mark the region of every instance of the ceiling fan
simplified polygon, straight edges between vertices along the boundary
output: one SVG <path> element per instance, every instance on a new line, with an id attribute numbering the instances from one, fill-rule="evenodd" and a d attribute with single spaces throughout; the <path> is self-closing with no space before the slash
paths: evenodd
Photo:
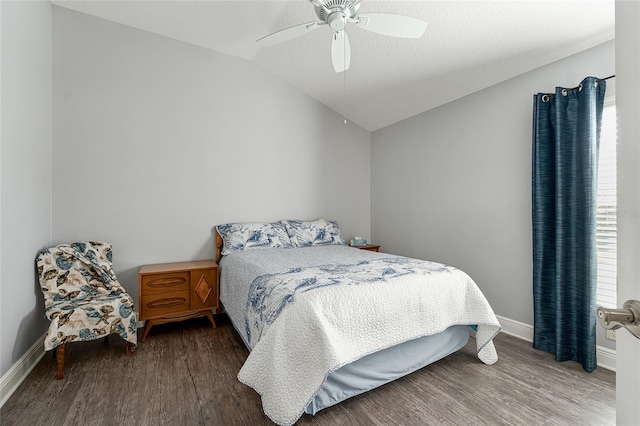
<path id="1" fill-rule="evenodd" d="M 407 16 L 387 13 L 374 13 L 358 14 L 361 0 L 309 0 L 313 5 L 319 21 L 313 21 L 293 26 L 270 34 L 257 40 L 259 44 L 267 46 L 284 42 L 303 35 L 327 24 L 333 32 L 331 47 L 331 54 L 334 70 L 339 73 L 349 69 L 351 55 L 349 42 L 345 28 L 347 24 L 354 23 L 359 27 L 369 31 L 385 35 L 406 38 L 420 38 L 426 30 L 427 23 L 419 19 Z"/>

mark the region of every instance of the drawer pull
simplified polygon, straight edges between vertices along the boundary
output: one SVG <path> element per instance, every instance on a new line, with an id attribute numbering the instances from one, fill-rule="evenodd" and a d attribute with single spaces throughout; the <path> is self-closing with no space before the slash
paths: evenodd
<path id="1" fill-rule="evenodd" d="M 168 278 L 159 278 L 148 282 L 146 286 L 153 288 L 167 288 L 181 285 L 186 283 L 186 279 L 181 277 L 172 277 Z"/>
<path id="2" fill-rule="evenodd" d="M 162 299 L 158 300 L 147 303 L 147 308 L 153 309 L 162 308 L 166 308 L 171 307 L 178 306 L 187 302 L 187 299 L 182 297 L 175 297 L 171 298 Z"/>

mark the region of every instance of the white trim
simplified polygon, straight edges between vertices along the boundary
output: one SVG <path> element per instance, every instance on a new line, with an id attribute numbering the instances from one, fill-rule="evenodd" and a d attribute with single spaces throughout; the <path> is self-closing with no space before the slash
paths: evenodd
<path id="1" fill-rule="evenodd" d="M 529 342 L 533 342 L 533 326 L 531 325 L 497 315 L 497 318 L 501 325 L 503 333 L 510 335 Z"/>
<path id="2" fill-rule="evenodd" d="M 496 315 L 502 327 L 502 332 L 504 333 L 529 342 L 533 342 L 533 326 L 525 323 Z M 616 371 L 616 351 L 611 349 L 600 346 L 596 347 L 597 362 L 598 366 L 614 372 Z"/>
<path id="3" fill-rule="evenodd" d="M 0 379 L 0 408 L 2 407 L 28 375 L 43 357 L 45 353 L 44 346 L 45 332 L 29 349 Z"/>
<path id="4" fill-rule="evenodd" d="M 600 367 L 611 371 L 616 372 L 616 351 L 602 346 L 597 346 L 596 349 L 598 365 Z"/>

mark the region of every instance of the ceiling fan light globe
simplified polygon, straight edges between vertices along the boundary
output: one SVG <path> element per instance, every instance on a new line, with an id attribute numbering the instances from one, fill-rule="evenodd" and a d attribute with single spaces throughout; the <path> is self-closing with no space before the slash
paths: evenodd
<path id="1" fill-rule="evenodd" d="M 344 29 L 346 25 L 347 17 L 343 12 L 332 12 L 328 17 L 327 22 L 331 29 L 335 31 L 340 31 Z"/>

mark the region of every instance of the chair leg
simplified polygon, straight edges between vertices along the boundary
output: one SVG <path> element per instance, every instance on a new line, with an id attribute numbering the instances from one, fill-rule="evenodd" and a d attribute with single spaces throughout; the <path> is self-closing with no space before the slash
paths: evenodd
<path id="1" fill-rule="evenodd" d="M 65 346 L 66 345 L 62 344 L 56 347 L 57 374 L 57 379 L 63 379 L 64 360 L 65 350 Z"/>
<path id="2" fill-rule="evenodd" d="M 132 353 L 132 343 L 128 341 L 125 341 L 125 346 L 127 355 L 131 355 Z"/>

